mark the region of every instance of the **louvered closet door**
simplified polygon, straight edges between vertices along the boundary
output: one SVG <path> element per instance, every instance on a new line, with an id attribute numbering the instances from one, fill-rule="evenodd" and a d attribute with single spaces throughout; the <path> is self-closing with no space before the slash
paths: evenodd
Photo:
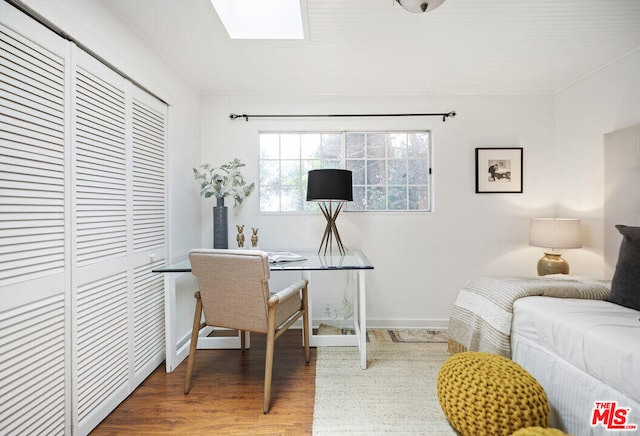
<path id="1" fill-rule="evenodd" d="M 131 107 L 132 120 L 131 124 L 132 162 L 131 174 L 132 244 L 131 264 L 133 265 L 133 361 L 135 385 L 140 384 L 164 359 L 164 284 L 162 275 L 150 272 L 154 268 L 165 264 L 167 222 L 166 191 L 166 104 L 160 102 L 134 86 L 132 90 Z"/>
<path id="2" fill-rule="evenodd" d="M 0 6 L 0 143 L 0 434 L 54 435 L 68 433 L 68 420 L 65 414 L 65 325 L 65 264 L 68 260 L 65 251 L 65 137 L 68 133 L 65 127 L 65 43 L 3 2 Z"/>
<path id="3" fill-rule="evenodd" d="M 74 326 L 73 335 L 74 422 L 81 433 L 85 433 L 96 425 L 107 413 L 127 396 L 129 389 L 129 282 L 127 260 L 127 146 L 126 90 L 128 83 L 115 73 L 80 50 L 74 50 L 76 61 L 73 79 L 72 123 L 74 127 L 72 141 L 72 188 L 74 245 L 72 266 Z"/>
<path id="4" fill-rule="evenodd" d="M 74 419 L 81 433 L 86 433 L 96 425 L 164 360 L 164 308 L 162 276 L 150 271 L 164 262 L 166 228 L 165 173 L 165 140 L 166 106 L 148 95 L 82 51 L 74 50 L 76 62 L 73 84 L 74 101 L 72 112 L 72 122 L 75 128 L 72 140 L 74 232 L 73 256 L 74 340 Z"/>
<path id="5" fill-rule="evenodd" d="M 151 269 L 164 263 L 166 250 L 165 147 L 167 106 L 74 46 L 5 3 L 0 1 L 0 434 L 87 434 L 123 400 L 164 358 L 164 319 L 162 275 L 151 273 Z"/>

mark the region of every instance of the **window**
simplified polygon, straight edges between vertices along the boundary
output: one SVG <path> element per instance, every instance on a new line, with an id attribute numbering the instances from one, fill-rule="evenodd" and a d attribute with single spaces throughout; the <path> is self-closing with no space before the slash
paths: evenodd
<path id="1" fill-rule="evenodd" d="M 353 171 L 353 202 L 347 203 L 346 210 L 353 211 L 431 211 L 431 198 L 430 131 L 406 131 L 402 132 L 260 132 L 259 137 L 259 191 L 261 212 L 282 212 L 311 211 L 316 209 L 316 204 L 305 201 L 308 170 L 323 168 L 345 168 Z"/>

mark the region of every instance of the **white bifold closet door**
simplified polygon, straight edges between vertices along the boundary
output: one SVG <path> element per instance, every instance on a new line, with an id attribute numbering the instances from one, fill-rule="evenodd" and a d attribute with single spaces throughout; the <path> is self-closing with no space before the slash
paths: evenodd
<path id="1" fill-rule="evenodd" d="M 3 2 L 0 6 L 0 232 L 0 426 L 0 434 L 87 434 L 164 360 L 164 316 L 162 276 L 150 271 L 164 262 L 166 251 L 166 105 L 71 43 L 54 34 Z"/>
<path id="2" fill-rule="evenodd" d="M 50 33 L 3 3 L 0 12 L 0 120 L 0 434 L 67 434 L 71 421 L 68 413 L 70 361 L 68 327 L 69 314 L 66 308 L 69 280 L 69 255 L 65 164 L 68 135 L 66 108 L 66 81 L 65 60 L 69 45 L 60 38 L 52 38 Z M 15 31 L 16 27 L 29 30 L 30 39 Z"/>
<path id="3" fill-rule="evenodd" d="M 71 156 L 73 254 L 72 258 L 73 358 L 73 397 L 76 402 L 74 421 L 81 430 L 90 430 L 127 396 L 163 360 L 164 342 L 164 305 L 162 276 L 150 271 L 165 261 L 165 129 L 166 107 L 86 53 L 76 48 L 74 73 L 72 83 L 73 94 L 71 115 L 73 144 Z"/>

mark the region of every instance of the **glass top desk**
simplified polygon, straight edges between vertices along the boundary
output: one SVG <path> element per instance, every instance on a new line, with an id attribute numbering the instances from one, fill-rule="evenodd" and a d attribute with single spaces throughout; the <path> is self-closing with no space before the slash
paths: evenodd
<path id="1" fill-rule="evenodd" d="M 311 296 L 314 290 L 310 275 L 314 271 L 349 271 L 354 273 L 356 280 L 353 316 L 355 335 L 318 335 L 313 333 L 312 324 L 312 298 L 309 299 L 310 346 L 358 346 L 360 354 L 360 367 L 365 370 L 367 366 L 366 343 L 366 301 L 365 272 L 374 268 L 372 264 L 359 249 L 348 249 L 344 256 L 338 254 L 324 255 L 309 251 L 296 251 L 304 260 L 270 263 L 270 270 L 274 272 L 281 271 L 300 271 L 303 278 L 309 280 L 309 292 Z M 166 372 L 172 372 L 187 357 L 190 344 L 188 338 L 184 344 L 179 344 L 176 329 L 176 281 L 179 276 L 192 272 L 190 263 L 187 259 L 182 261 L 154 269 L 153 272 L 164 274 L 165 316 Z M 240 337 L 207 337 L 211 330 L 209 326 L 201 330 L 198 342 L 198 348 L 240 348 Z"/>

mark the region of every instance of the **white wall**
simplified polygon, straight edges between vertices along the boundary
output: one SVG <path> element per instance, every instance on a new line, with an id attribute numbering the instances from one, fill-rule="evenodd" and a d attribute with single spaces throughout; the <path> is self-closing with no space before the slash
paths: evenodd
<path id="1" fill-rule="evenodd" d="M 604 257 L 604 164 L 603 134 L 640 123 L 640 51 L 636 51 L 557 94 L 555 100 L 555 122 L 556 128 L 555 141 L 557 150 L 558 212 L 558 216 L 574 216 L 583 219 L 584 234 L 586 238 L 584 249 L 572 251 L 572 273 L 607 278 L 611 277 L 613 270 L 605 265 Z"/>
<path id="2" fill-rule="evenodd" d="M 247 164 L 245 175 L 252 181 L 258 181 L 257 132 L 263 130 L 430 129 L 434 134 L 434 213 L 342 213 L 337 221 L 345 246 L 361 247 L 376 267 L 367 278 L 369 325 L 444 326 L 459 289 L 468 279 L 485 274 L 535 275 L 536 260 L 542 255 L 541 250 L 528 246 L 528 217 L 546 215 L 555 211 L 555 194 L 550 175 L 553 170 L 554 142 L 553 96 L 365 97 L 273 97 L 212 96 L 203 102 L 202 135 L 203 161 L 218 165 L 238 156 Z M 235 243 L 235 223 L 260 228 L 260 248 L 272 250 L 293 249 L 316 249 L 324 227 L 322 214 L 259 214 L 258 196 L 255 192 L 241 207 L 230 209 L 230 242 Z M 524 194 L 475 194 L 474 148 L 483 146 L 524 147 Z M 456 109 L 458 116 L 443 123 L 440 117 L 427 118 L 269 119 L 229 120 L 229 113 L 372 113 L 445 112 Z M 345 279 L 325 285 L 327 278 L 315 274 L 314 317 L 323 316 L 325 301 L 335 308 L 340 308 Z M 202 246 L 212 246 L 212 208 L 215 200 L 202 200 Z"/>
<path id="3" fill-rule="evenodd" d="M 529 216 L 576 216 L 584 219 L 585 248 L 564 253 L 576 275 L 607 276 L 602 256 L 603 239 L 602 220 L 603 189 L 602 134 L 640 122 L 640 51 L 632 54 L 554 96 L 466 96 L 396 97 L 318 96 L 314 97 L 220 96 L 207 98 L 201 109 L 197 91 L 179 76 L 99 2 L 76 0 L 27 0 L 23 2 L 169 103 L 169 152 L 170 257 L 175 261 L 196 245 L 212 246 L 211 212 L 212 202 L 199 199 L 190 169 L 202 162 L 220 163 L 239 156 L 248 164 L 246 176 L 257 181 L 257 134 L 258 130 L 379 129 L 431 129 L 434 137 L 434 213 L 426 214 L 342 213 L 338 221 L 345 245 L 362 247 L 376 266 L 368 280 L 368 317 L 372 324 L 443 325 L 459 288 L 466 280 L 484 274 L 533 275 L 542 250 L 527 246 Z M 239 209 L 231 209 L 230 222 L 260 227 L 260 247 L 271 249 L 316 248 L 323 224 L 321 215 L 259 215 L 256 193 Z M 474 148 L 485 146 L 524 146 L 524 194 L 474 194 Z M 459 116 L 444 123 L 438 118 L 343 119 L 229 120 L 229 112 L 266 113 L 436 112 L 456 110 Z M 324 288 L 316 303 L 316 311 L 324 309 L 325 301 L 339 309 L 344 281 Z M 188 319 L 191 314 L 184 304 L 184 316 Z M 317 278 L 318 286 L 327 279 Z"/>

